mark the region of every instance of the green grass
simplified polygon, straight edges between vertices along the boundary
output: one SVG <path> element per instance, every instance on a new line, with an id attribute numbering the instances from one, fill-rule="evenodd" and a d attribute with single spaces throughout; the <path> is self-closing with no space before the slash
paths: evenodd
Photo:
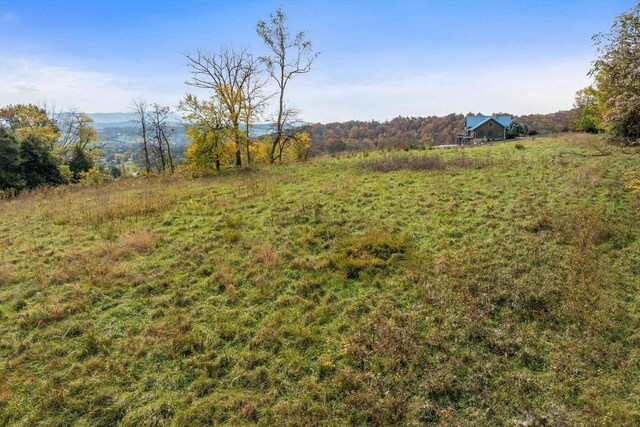
<path id="1" fill-rule="evenodd" d="M 0 424 L 37 425 L 474 425 L 640 425 L 640 260 L 639 199 L 623 188 L 624 171 L 638 169 L 640 152 L 609 148 L 610 156 L 581 156 L 574 153 L 594 153 L 586 136 L 566 137 L 522 142 L 524 149 L 511 142 L 464 150 L 363 154 L 349 158 L 334 158 L 197 180 L 161 179 L 120 182 L 94 189 L 59 188 L 0 203 Z M 443 156 L 442 163 L 422 156 Z"/>

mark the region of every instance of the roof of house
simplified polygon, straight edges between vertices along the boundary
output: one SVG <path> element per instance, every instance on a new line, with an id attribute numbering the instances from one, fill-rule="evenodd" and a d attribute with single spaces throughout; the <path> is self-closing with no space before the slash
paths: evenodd
<path id="1" fill-rule="evenodd" d="M 478 115 L 476 116 L 466 116 L 465 121 L 465 128 L 469 130 L 473 130 L 477 128 L 489 120 L 493 119 L 501 125 L 506 127 L 512 122 L 512 117 L 508 115 L 486 116 Z"/>

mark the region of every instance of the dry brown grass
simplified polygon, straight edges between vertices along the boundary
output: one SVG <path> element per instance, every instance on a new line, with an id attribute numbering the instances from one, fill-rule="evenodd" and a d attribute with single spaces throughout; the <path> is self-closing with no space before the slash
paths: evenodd
<path id="1" fill-rule="evenodd" d="M 267 245 L 263 245 L 255 249 L 254 254 L 254 258 L 256 262 L 265 266 L 266 267 L 271 267 L 275 265 L 280 261 L 280 257 L 276 249 L 271 246 Z"/>
<path id="2" fill-rule="evenodd" d="M 134 230 L 126 233 L 120 238 L 119 253 L 121 256 L 125 256 L 133 252 L 144 253 L 150 253 L 159 240 L 159 235 L 155 232 L 147 230 Z"/>
<path id="3" fill-rule="evenodd" d="M 14 264 L 10 264 L 6 263 L 6 264 L 0 266 L 0 285 L 8 285 L 14 282 L 17 278 L 17 268 Z"/>
<path id="4" fill-rule="evenodd" d="M 364 165 L 367 169 L 379 172 L 390 172 L 404 169 L 413 170 L 442 170 L 450 168 L 482 168 L 489 164 L 488 160 L 483 159 L 460 156 L 447 159 L 439 156 L 417 156 L 396 155 L 388 157 L 364 161 Z"/>
<path id="5" fill-rule="evenodd" d="M 100 226 L 105 223 L 129 218 L 144 217 L 169 209 L 181 200 L 193 196 L 188 181 L 183 181 L 179 188 L 175 185 L 182 178 L 174 178 L 169 181 L 159 177 L 131 181 L 114 182 L 91 188 L 80 188 L 72 186 L 48 187 L 37 189 L 20 195 L 16 198 L 2 202 L 0 212 L 10 215 L 19 215 L 37 218 L 59 225 L 87 225 Z"/>

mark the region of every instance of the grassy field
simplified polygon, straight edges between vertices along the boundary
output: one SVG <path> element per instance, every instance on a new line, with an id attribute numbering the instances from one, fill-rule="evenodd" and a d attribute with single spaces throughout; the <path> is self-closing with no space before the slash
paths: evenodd
<path id="1" fill-rule="evenodd" d="M 609 156 L 591 156 L 595 139 L 577 135 L 459 150 L 363 154 L 200 179 L 150 179 L 85 189 L 60 188 L 0 203 L 0 425 L 177 425 L 498 425 L 511 426 L 640 425 L 640 200 L 623 187 L 625 171 L 640 168 L 640 152 L 608 146 Z"/>

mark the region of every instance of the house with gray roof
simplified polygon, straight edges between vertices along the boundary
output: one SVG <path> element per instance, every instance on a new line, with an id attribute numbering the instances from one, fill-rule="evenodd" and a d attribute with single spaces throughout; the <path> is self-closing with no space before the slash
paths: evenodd
<path id="1" fill-rule="evenodd" d="M 471 142 L 490 141 L 506 139 L 507 135 L 506 129 L 512 121 L 512 117 L 508 115 L 495 115 L 489 116 L 477 115 L 475 116 L 469 115 L 465 117 L 465 126 L 462 134 L 456 136 L 456 142 L 460 144 L 467 142 Z"/>

